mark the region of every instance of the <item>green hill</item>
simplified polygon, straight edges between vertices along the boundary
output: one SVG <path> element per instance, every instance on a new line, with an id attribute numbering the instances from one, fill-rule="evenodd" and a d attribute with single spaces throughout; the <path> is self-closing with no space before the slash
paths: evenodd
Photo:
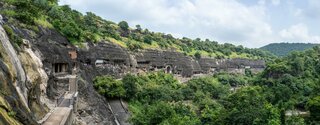
<path id="1" fill-rule="evenodd" d="M 219 58 L 259 58 L 270 57 L 271 54 L 260 50 L 261 49 L 251 49 L 226 43 L 224 44 L 220 44 L 216 41 L 207 39 L 203 40 L 199 39 L 182 38 L 176 38 L 169 34 L 154 32 L 148 30 L 137 24 L 134 28 L 130 27 L 126 21 L 122 21 L 118 23 L 106 20 L 90 12 L 84 14 L 72 9 L 68 5 L 59 6 L 56 0 L 4 0 L 0 9 L 0 13 L 8 19 L 10 24 L 19 27 L 30 29 L 36 32 L 39 31 L 38 26 L 59 30 L 58 31 L 63 35 L 72 43 L 80 47 L 86 42 L 95 42 L 108 41 L 119 45 L 132 51 L 136 51 L 144 49 L 150 49 L 173 50 L 192 56 L 198 55 L 203 56 Z"/>
<path id="2" fill-rule="evenodd" d="M 320 44 L 304 43 L 271 43 L 273 44 L 269 44 L 260 48 L 260 49 L 268 51 L 274 54 L 275 55 L 279 56 L 283 56 L 287 55 L 291 52 L 296 51 L 301 51 L 312 48 L 313 47 L 318 45 Z"/>

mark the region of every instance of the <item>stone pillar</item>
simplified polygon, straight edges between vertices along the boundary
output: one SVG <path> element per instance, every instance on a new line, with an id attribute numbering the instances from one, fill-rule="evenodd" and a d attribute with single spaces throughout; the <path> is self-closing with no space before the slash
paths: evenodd
<path id="1" fill-rule="evenodd" d="M 78 97 L 78 93 L 77 91 L 74 95 L 73 100 L 74 101 L 73 104 L 73 112 L 76 113 L 77 111 L 77 105 Z"/>

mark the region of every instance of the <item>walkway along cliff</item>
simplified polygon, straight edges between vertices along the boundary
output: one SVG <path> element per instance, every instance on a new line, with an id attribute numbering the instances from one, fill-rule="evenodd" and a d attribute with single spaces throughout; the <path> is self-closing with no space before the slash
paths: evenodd
<path id="1" fill-rule="evenodd" d="M 96 43 L 87 42 L 85 46 L 81 48 L 73 46 L 68 40 L 55 30 L 39 27 L 39 32 L 19 28 L 12 26 L 6 24 L 6 21 L 0 20 L 0 41 L 1 39 L 0 53 L 0 124 L 26 124 L 30 125 L 39 124 L 110 124 L 127 124 L 126 120 L 129 114 L 123 107 L 121 101 L 107 100 L 96 92 L 93 87 L 92 81 L 96 76 L 105 75 L 112 75 L 119 78 L 125 74 L 130 73 L 136 74 L 146 72 L 162 70 L 167 73 L 171 73 L 181 77 L 191 77 L 198 74 L 211 74 L 222 71 L 237 73 L 244 73 L 246 69 L 256 73 L 266 68 L 264 60 L 237 59 L 226 59 L 204 58 L 196 59 L 178 52 L 173 51 L 147 50 L 142 50 L 138 52 L 133 52 L 107 41 L 103 41 Z M 19 45 L 9 39 L 8 35 L 3 27 L 12 29 L 14 33 L 20 36 L 23 42 Z M 14 117 L 7 116 L 8 112 L 13 112 Z"/>

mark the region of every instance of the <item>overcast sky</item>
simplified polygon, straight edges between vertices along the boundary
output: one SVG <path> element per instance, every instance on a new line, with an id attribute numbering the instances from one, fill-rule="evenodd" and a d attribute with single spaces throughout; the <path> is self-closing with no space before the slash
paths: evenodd
<path id="1" fill-rule="evenodd" d="M 238 45 L 243 45 L 247 47 L 260 47 L 269 43 L 276 42 L 295 42 L 320 43 L 320 0 L 60 0 L 60 4 L 66 4 L 75 9 L 83 13 L 88 12 L 93 12 L 107 20 L 118 22 L 124 20 L 128 22 L 131 27 L 140 24 L 143 28 L 147 28 L 152 31 L 169 33 L 177 37 L 201 38 L 202 39 L 208 38 L 222 43 L 226 42 Z"/>

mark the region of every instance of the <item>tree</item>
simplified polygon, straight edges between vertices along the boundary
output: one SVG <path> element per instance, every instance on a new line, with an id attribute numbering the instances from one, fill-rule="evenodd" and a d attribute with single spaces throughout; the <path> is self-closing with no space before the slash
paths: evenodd
<path id="1" fill-rule="evenodd" d="M 144 40 L 143 41 L 148 44 L 151 44 L 153 40 L 153 37 L 149 34 L 148 34 L 144 36 Z"/>
<path id="2" fill-rule="evenodd" d="M 94 79 L 94 87 L 98 92 L 100 94 L 110 98 L 117 97 L 124 97 L 125 93 L 125 89 L 123 87 L 122 82 L 114 79 L 113 77 L 109 76 L 99 76 Z"/>
<path id="3" fill-rule="evenodd" d="M 136 95 L 139 90 L 138 91 L 138 86 L 139 86 L 137 82 L 138 82 L 138 78 L 130 74 L 129 74 L 125 76 L 122 80 L 124 87 L 124 88 L 126 91 L 126 97 L 130 99 L 136 96 Z"/>
<path id="4" fill-rule="evenodd" d="M 197 92 L 202 93 L 206 95 L 211 97 L 212 98 L 219 99 L 226 96 L 229 92 L 229 88 L 226 86 L 225 86 L 211 78 L 196 78 L 198 79 L 193 79 L 187 82 L 188 87 L 184 89 L 191 89 L 191 92 L 194 92 L 192 93 L 185 93 L 188 94 L 189 98 L 191 98 L 194 96 L 196 96 Z M 186 90 L 184 91 L 188 91 L 190 90 Z"/>
<path id="5" fill-rule="evenodd" d="M 200 59 L 201 58 L 201 54 L 198 50 L 194 55 L 194 56 L 196 59 Z"/>
<path id="6" fill-rule="evenodd" d="M 128 31 L 129 26 L 127 22 L 125 21 L 121 21 L 121 23 L 120 21 L 118 25 L 122 30 L 127 31 Z"/>
<path id="7" fill-rule="evenodd" d="M 13 2 L 13 5 L 16 6 L 17 11 L 15 15 L 15 19 L 16 18 L 24 23 L 29 24 L 34 24 L 34 20 L 41 16 L 42 9 L 34 5 L 36 4 L 31 0 L 17 0 Z M 35 2 L 37 3 L 36 0 Z"/>
<path id="8" fill-rule="evenodd" d="M 136 29 L 139 33 L 140 31 L 141 33 L 142 29 L 140 25 L 136 25 Z"/>
<path id="9" fill-rule="evenodd" d="M 134 124 L 139 125 L 155 125 L 160 124 L 173 117 L 175 114 L 174 108 L 170 104 L 163 102 L 157 102 L 150 105 L 145 105 L 145 108 L 141 109 L 143 111 L 139 111 L 142 113 L 136 113 L 136 115 L 131 118 L 131 120 Z"/>
<path id="10" fill-rule="evenodd" d="M 286 121 L 285 124 L 288 125 L 305 125 L 305 122 L 303 118 L 298 116 L 291 116 L 287 118 L 286 117 Z"/>
<path id="11" fill-rule="evenodd" d="M 315 97 L 311 99 L 307 102 L 307 107 L 310 112 L 310 119 L 313 121 L 311 122 L 318 123 L 319 125 L 320 121 L 320 96 L 316 96 L 318 97 Z"/>
<path id="12" fill-rule="evenodd" d="M 263 88 L 254 86 L 255 87 L 245 87 L 240 89 L 234 93 L 229 96 L 226 101 L 225 104 L 226 110 L 227 108 L 228 115 L 226 119 L 227 124 L 244 124 L 248 125 L 255 124 L 268 124 L 279 125 L 280 123 L 280 114 L 277 108 L 273 107 L 270 103 L 268 103 L 264 96 L 260 93 L 262 93 L 262 89 Z"/>

